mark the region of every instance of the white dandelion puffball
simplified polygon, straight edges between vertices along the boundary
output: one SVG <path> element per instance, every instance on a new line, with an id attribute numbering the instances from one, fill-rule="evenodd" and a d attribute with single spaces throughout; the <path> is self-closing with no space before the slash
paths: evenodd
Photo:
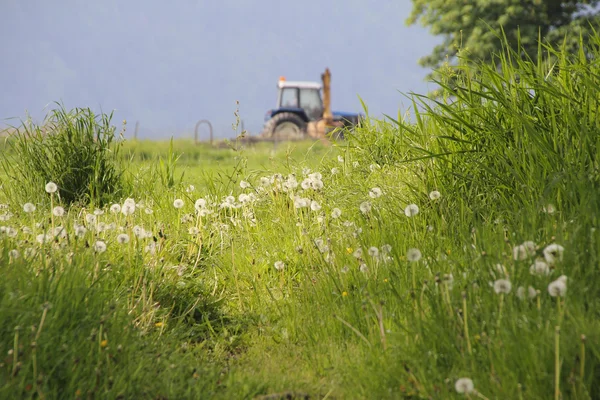
<path id="1" fill-rule="evenodd" d="M 58 189 L 57 185 L 54 182 L 50 181 L 45 186 L 45 191 L 50 194 L 55 193 Z"/>
<path id="2" fill-rule="evenodd" d="M 190 184 L 186 189 L 187 194 L 188 193 L 191 193 L 195 190 L 195 186 Z"/>
<path id="3" fill-rule="evenodd" d="M 96 241 L 93 247 L 95 252 L 100 253 L 101 253 L 105 252 L 107 247 L 104 241 Z"/>
<path id="4" fill-rule="evenodd" d="M 31 203 L 25 203 L 23 206 L 23 208 L 24 212 L 29 213 L 34 212 L 36 209 L 35 205 Z"/>
<path id="5" fill-rule="evenodd" d="M 556 209 L 554 205 L 552 204 L 546 204 L 548 205 L 544 206 L 542 210 L 546 213 L 550 215 L 555 213 Z"/>
<path id="6" fill-rule="evenodd" d="M 54 216 L 59 217 L 63 217 L 65 213 L 65 212 L 64 208 L 60 206 L 55 206 L 57 207 L 54 207 L 52 212 Z"/>
<path id="7" fill-rule="evenodd" d="M 422 256 L 421 252 L 419 249 L 415 248 L 410 248 L 409 250 L 408 248 L 407 254 L 406 256 L 408 261 L 412 262 L 416 262 L 420 260 Z"/>
<path id="8" fill-rule="evenodd" d="M 135 204 L 130 204 L 125 203 L 121 208 L 121 213 L 126 216 L 131 215 L 135 212 L 136 209 Z"/>
<path id="9" fill-rule="evenodd" d="M 517 289 L 516 294 L 518 298 L 523 300 L 527 297 L 531 299 L 535 298 L 537 296 L 537 292 L 536 289 L 531 286 L 530 286 L 526 289 L 522 286 Z"/>
<path id="10" fill-rule="evenodd" d="M 285 265 L 283 261 L 276 261 L 274 264 L 275 269 L 280 271 L 284 269 Z"/>
<path id="11" fill-rule="evenodd" d="M 93 214 L 97 216 L 104 215 L 104 211 L 101 209 L 95 209 L 93 212 Z"/>
<path id="12" fill-rule="evenodd" d="M 205 199 L 201 198 L 200 198 L 196 200 L 194 206 L 197 211 L 199 211 L 205 208 L 206 208 L 207 202 Z"/>
<path id="13" fill-rule="evenodd" d="M 339 171 L 339 169 L 335 167 L 331 169 L 331 173 L 332 175 L 336 175 Z"/>
<path id="14" fill-rule="evenodd" d="M 243 189 L 249 188 L 251 186 L 250 183 L 244 180 L 241 180 L 240 183 L 240 187 Z"/>
<path id="15" fill-rule="evenodd" d="M 110 212 L 114 214 L 118 214 L 121 210 L 121 206 L 120 205 L 115 203 L 116 204 L 112 204 L 110 208 Z"/>
<path id="16" fill-rule="evenodd" d="M 550 274 L 550 269 L 548 264 L 544 261 L 540 259 L 537 259 L 530 267 L 530 272 L 532 275 L 536 275 L 541 276 Z"/>
<path id="17" fill-rule="evenodd" d="M 368 249 L 368 253 L 370 257 L 377 258 L 379 255 L 379 250 L 378 248 L 373 246 Z"/>
<path id="18" fill-rule="evenodd" d="M 419 212 L 419 207 L 415 204 L 410 204 L 405 208 L 404 212 L 407 217 L 412 217 L 418 214 Z"/>
<path id="19" fill-rule="evenodd" d="M 371 204 L 368 202 L 364 202 L 360 204 L 359 208 L 362 213 L 365 214 L 369 213 L 371 210 Z"/>
<path id="20" fill-rule="evenodd" d="M 361 263 L 359 267 L 360 272 L 365 273 L 367 273 L 369 269 L 368 268 L 367 264 L 363 263 Z"/>
<path id="21" fill-rule="evenodd" d="M 560 245 L 556 244 L 549 244 L 543 251 L 544 257 L 546 261 L 549 265 L 554 265 L 558 261 L 562 261 L 563 257 L 564 247 Z"/>
<path id="22" fill-rule="evenodd" d="M 518 261 L 521 260 L 525 260 L 535 255 L 536 251 L 536 246 L 534 242 L 530 241 L 527 241 L 522 244 L 514 247 L 513 250 L 513 259 Z"/>
<path id="23" fill-rule="evenodd" d="M 391 252 L 392 248 L 393 247 L 389 244 L 384 244 L 383 246 L 382 244 L 381 251 L 385 254 L 389 254 Z"/>
<path id="24" fill-rule="evenodd" d="M 382 196 L 382 194 L 383 194 L 381 189 L 377 187 L 373 187 L 369 192 L 369 197 L 373 198 L 374 199 Z"/>
<path id="25" fill-rule="evenodd" d="M 475 390 L 473 381 L 469 378 L 464 377 L 466 378 L 461 378 L 456 381 L 455 386 L 457 393 L 464 394 L 469 394 L 473 392 Z"/>
<path id="26" fill-rule="evenodd" d="M 362 248 L 358 248 L 353 252 L 353 256 L 358 259 L 362 257 L 363 252 Z"/>
<path id="27" fill-rule="evenodd" d="M 85 235 L 87 232 L 87 228 L 84 227 L 86 226 L 80 225 L 76 225 L 74 226 L 75 234 L 76 236 L 80 238 L 85 236 Z"/>
<path id="28" fill-rule="evenodd" d="M 505 279 L 500 279 L 495 281 L 493 285 L 494 289 L 494 291 L 498 294 L 509 294 L 512 288 L 512 285 L 510 281 Z"/>
<path id="29" fill-rule="evenodd" d="M 125 244 L 129 243 L 130 239 L 129 235 L 125 234 L 126 233 L 122 233 L 117 236 L 117 242 L 121 244 Z"/>
<path id="30" fill-rule="evenodd" d="M 336 219 L 340 217 L 342 213 L 340 209 L 338 208 L 334 208 L 331 213 L 331 217 L 334 219 Z"/>
<path id="31" fill-rule="evenodd" d="M 181 199 L 176 199 L 175 201 L 174 199 L 173 205 L 175 208 L 180 209 L 184 206 L 184 201 Z"/>
<path id="32" fill-rule="evenodd" d="M 344 163 L 344 158 L 340 155 L 338 155 L 337 158 L 338 162 L 343 163 Z"/>
<path id="33" fill-rule="evenodd" d="M 429 198 L 434 201 L 440 198 L 441 197 L 441 193 L 439 191 L 435 190 L 429 193 Z"/>
<path id="34" fill-rule="evenodd" d="M 319 211 L 321 208 L 320 204 L 316 201 L 312 200 L 314 201 L 311 201 L 310 207 L 312 211 Z"/>
<path id="35" fill-rule="evenodd" d="M 20 254 L 18 250 L 14 249 L 12 250 L 10 250 L 9 253 L 8 252 L 10 258 L 14 259 L 18 259 L 20 256 Z"/>
<path id="36" fill-rule="evenodd" d="M 564 274 L 557 279 L 549 284 L 548 286 L 548 290 L 549 294 L 553 297 L 564 297 L 566 293 L 567 289 L 567 278 Z"/>

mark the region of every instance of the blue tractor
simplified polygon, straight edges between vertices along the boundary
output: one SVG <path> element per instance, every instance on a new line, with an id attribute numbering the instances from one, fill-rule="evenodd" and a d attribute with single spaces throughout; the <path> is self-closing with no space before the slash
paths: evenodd
<path id="1" fill-rule="evenodd" d="M 279 140 L 296 140 L 308 138 L 324 138 L 332 131 L 336 137 L 341 137 L 343 130 L 334 128 L 352 127 L 356 126 L 364 115 L 355 113 L 337 112 L 331 112 L 330 103 L 330 83 L 331 75 L 328 68 L 322 76 L 322 83 L 301 81 L 288 81 L 283 77 L 279 78 L 277 108 L 267 111 L 265 118 L 265 123 L 261 137 Z"/>

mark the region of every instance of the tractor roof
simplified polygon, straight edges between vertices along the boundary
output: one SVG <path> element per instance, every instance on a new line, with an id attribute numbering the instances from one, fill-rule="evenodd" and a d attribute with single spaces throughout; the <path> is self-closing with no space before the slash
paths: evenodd
<path id="1" fill-rule="evenodd" d="M 278 83 L 278 88 L 282 88 L 289 87 L 304 89 L 319 89 L 323 88 L 321 83 L 305 81 L 293 81 L 279 80 Z"/>

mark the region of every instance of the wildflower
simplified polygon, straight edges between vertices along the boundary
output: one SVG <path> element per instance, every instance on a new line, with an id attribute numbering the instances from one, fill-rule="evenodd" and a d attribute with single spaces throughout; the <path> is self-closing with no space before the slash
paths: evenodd
<path id="1" fill-rule="evenodd" d="M 558 261 L 562 261 L 564 248 L 560 245 L 556 244 L 549 244 L 543 251 L 544 257 L 546 261 L 549 265 L 554 265 Z"/>
<path id="2" fill-rule="evenodd" d="M 175 208 L 180 209 L 184 206 L 184 201 L 181 199 L 176 199 L 175 201 L 174 199 L 173 205 Z"/>
<path id="3" fill-rule="evenodd" d="M 415 204 L 410 204 L 405 208 L 404 212 L 407 217 L 412 217 L 418 214 L 419 212 L 419 207 Z"/>
<path id="4" fill-rule="evenodd" d="M 195 189 L 195 187 L 194 186 L 190 184 L 186 189 L 186 192 L 189 193 L 193 192 Z"/>
<path id="5" fill-rule="evenodd" d="M 555 206 L 552 204 L 548 204 L 542 208 L 543 212 L 544 212 L 550 215 L 553 214 L 556 210 Z"/>
<path id="6" fill-rule="evenodd" d="M 116 204 L 111 205 L 110 210 L 110 212 L 114 214 L 118 214 L 121 210 L 121 206 L 120 205 L 115 203 Z"/>
<path id="7" fill-rule="evenodd" d="M 373 198 L 374 199 L 379 197 L 382 196 L 382 190 L 376 186 L 369 191 L 369 197 Z"/>
<path id="8" fill-rule="evenodd" d="M 52 240 L 51 235 L 45 234 L 38 234 L 36 237 L 36 241 L 41 244 L 42 244 L 46 243 Z"/>
<path id="9" fill-rule="evenodd" d="M 104 241 L 96 241 L 93 247 L 95 252 L 100 253 L 101 253 L 105 252 L 107 247 Z"/>
<path id="10" fill-rule="evenodd" d="M 105 339 L 101 341 L 100 346 L 103 348 L 107 347 L 108 343 L 108 340 Z"/>
<path id="11" fill-rule="evenodd" d="M 553 297 L 558 297 L 556 296 L 562 297 L 566 294 L 567 288 L 566 284 L 567 282 L 567 278 L 564 274 L 557 279 L 549 284 L 548 286 L 548 290 L 549 294 Z"/>
<path id="12" fill-rule="evenodd" d="M 420 260 L 422 256 L 422 255 L 419 249 L 415 248 L 410 248 L 409 250 L 408 248 L 407 254 L 406 256 L 408 261 L 412 262 L 416 262 Z"/>
<path id="13" fill-rule="evenodd" d="M 378 248 L 373 246 L 368 249 L 368 253 L 370 257 L 377 258 L 379 255 L 379 250 Z"/>
<path id="14" fill-rule="evenodd" d="M 335 208 L 332 210 L 331 217 L 334 219 L 336 219 L 340 217 L 342 212 L 341 211 L 339 208 Z"/>
<path id="15" fill-rule="evenodd" d="M 274 264 L 275 269 L 280 271 L 284 269 L 285 265 L 283 261 L 276 261 Z"/>
<path id="16" fill-rule="evenodd" d="M 201 198 L 200 198 L 196 200 L 194 205 L 195 209 L 199 212 L 201 210 L 206 208 L 207 203 L 205 199 Z"/>
<path id="17" fill-rule="evenodd" d="M 5 212 L 7 213 L 0 214 L 0 221 L 8 221 L 14 215 L 9 212 Z"/>
<path id="18" fill-rule="evenodd" d="M 45 191 L 50 194 L 55 193 L 58 189 L 57 185 L 54 182 L 50 181 L 45 186 Z"/>
<path id="19" fill-rule="evenodd" d="M 319 211 L 321 208 L 320 204 L 316 201 L 312 200 L 310 204 L 310 207 L 312 211 Z"/>
<path id="20" fill-rule="evenodd" d="M 363 263 L 361 263 L 359 268 L 360 272 L 365 273 L 369 272 L 368 271 L 368 267 L 367 264 Z"/>
<path id="21" fill-rule="evenodd" d="M 86 230 L 85 226 L 76 224 L 74 227 L 75 234 L 76 236 L 81 238 L 82 237 L 87 233 L 87 228 Z"/>
<path id="22" fill-rule="evenodd" d="M 441 193 L 439 191 L 435 190 L 429 193 L 429 198 L 434 201 L 440 198 L 441 197 Z"/>
<path id="23" fill-rule="evenodd" d="M 117 236 L 117 242 L 121 244 L 127 244 L 130 240 L 129 235 L 125 234 L 126 233 L 122 233 Z"/>
<path id="24" fill-rule="evenodd" d="M 14 250 L 10 250 L 9 253 L 8 252 L 10 258 L 15 259 L 19 258 L 20 256 L 20 254 L 18 250 L 16 249 L 12 249 Z"/>
<path id="25" fill-rule="evenodd" d="M 54 206 L 53 212 L 52 210 L 54 216 L 59 217 L 63 217 L 65 213 L 65 212 L 64 208 L 60 206 L 56 206 L 55 208 Z"/>
<path id="26" fill-rule="evenodd" d="M 338 162 L 343 163 L 344 163 L 344 158 L 340 155 L 338 155 L 337 158 Z"/>
<path id="27" fill-rule="evenodd" d="M 369 213 L 371 210 L 371 204 L 368 202 L 364 202 L 360 204 L 359 208 L 362 213 L 365 214 Z"/>
<path id="28" fill-rule="evenodd" d="M 240 181 L 240 187 L 243 189 L 249 188 L 251 186 L 250 183 L 244 180 Z"/>
<path id="29" fill-rule="evenodd" d="M 540 276 L 543 275 L 549 275 L 550 273 L 550 269 L 547 263 L 541 259 L 537 259 L 530 267 L 530 272 L 531 274 Z"/>
<path id="30" fill-rule="evenodd" d="M 522 244 L 513 248 L 513 260 L 524 260 L 535 255 L 536 250 L 536 246 L 534 242 L 530 241 L 527 241 Z"/>
<path id="31" fill-rule="evenodd" d="M 342 297 L 344 297 L 348 296 L 348 292 L 344 291 L 342 293 Z"/>
<path id="32" fill-rule="evenodd" d="M 512 288 L 512 285 L 510 281 L 505 279 L 500 279 L 495 281 L 493 285 L 494 289 L 494 291 L 498 294 L 509 294 Z"/>
<path id="33" fill-rule="evenodd" d="M 525 299 L 526 296 L 530 298 L 531 299 L 535 298 L 537 295 L 537 291 L 531 286 L 530 285 L 527 289 L 527 294 L 525 288 L 521 286 L 521 287 L 518 288 L 516 293 L 518 298 L 521 299 Z"/>
<path id="34" fill-rule="evenodd" d="M 362 248 L 358 248 L 353 252 L 353 256 L 358 259 L 362 257 L 363 252 Z"/>
<path id="35" fill-rule="evenodd" d="M 342 267 L 340 271 L 343 273 L 347 273 L 348 272 L 350 268 L 346 265 L 343 267 Z"/>
<path id="36" fill-rule="evenodd" d="M 331 169 L 331 174 L 334 175 L 338 174 L 339 170 L 339 169 L 334 167 L 334 168 Z"/>
<path id="37" fill-rule="evenodd" d="M 23 208 L 24 212 L 29 213 L 34 212 L 36 209 L 35 205 L 31 203 L 25 203 L 23 206 Z"/>
<path id="38" fill-rule="evenodd" d="M 474 385 L 473 381 L 469 378 L 464 377 L 466 378 L 461 378 L 456 381 L 455 386 L 457 393 L 464 394 L 469 394 L 474 392 Z"/>

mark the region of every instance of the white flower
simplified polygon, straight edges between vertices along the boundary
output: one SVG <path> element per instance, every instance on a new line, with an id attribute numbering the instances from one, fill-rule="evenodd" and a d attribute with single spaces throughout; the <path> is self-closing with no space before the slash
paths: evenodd
<path id="1" fill-rule="evenodd" d="M 102 252 L 106 251 L 107 246 L 106 246 L 105 242 L 101 241 L 96 241 L 93 247 L 95 252 L 100 253 L 104 253 Z"/>
<path id="2" fill-rule="evenodd" d="M 276 261 L 274 264 L 275 269 L 280 271 L 284 269 L 285 265 L 283 261 Z"/>
<path id="3" fill-rule="evenodd" d="M 361 263 L 359 267 L 360 272 L 365 273 L 369 272 L 368 271 L 368 267 L 367 264 L 363 263 Z"/>
<path id="4" fill-rule="evenodd" d="M 369 191 L 369 196 L 374 199 L 379 197 L 382 196 L 382 190 L 376 186 Z"/>
<path id="5" fill-rule="evenodd" d="M 548 286 L 548 290 L 549 294 L 553 297 L 564 297 L 566 293 L 567 289 L 567 278 L 564 274 L 557 279 L 549 284 Z"/>
<path id="6" fill-rule="evenodd" d="M 311 201 L 310 207 L 312 211 L 319 211 L 321 208 L 320 204 L 316 201 L 312 200 L 314 201 Z"/>
<path id="7" fill-rule="evenodd" d="M 96 221 L 96 216 L 93 214 L 86 214 L 85 217 L 86 222 L 89 224 L 94 224 Z"/>
<path id="8" fill-rule="evenodd" d="M 546 213 L 551 215 L 552 214 L 557 210 L 553 204 L 546 204 L 548 205 L 544 206 L 542 210 Z"/>
<path id="9" fill-rule="evenodd" d="M 516 294 L 519 299 L 525 299 L 526 296 L 530 298 L 531 299 L 535 298 L 537 296 L 537 292 L 532 286 L 528 286 L 527 293 L 525 288 L 521 286 L 517 290 Z"/>
<path id="10" fill-rule="evenodd" d="M 331 217 L 334 219 L 336 219 L 340 217 L 342 213 L 340 209 L 338 208 L 334 208 L 331 213 Z"/>
<path id="11" fill-rule="evenodd" d="M 368 202 L 364 202 L 360 204 L 359 208 L 362 213 L 365 214 L 369 213 L 371 210 L 371 204 Z"/>
<path id="12" fill-rule="evenodd" d="M 135 212 L 136 209 L 135 204 L 128 203 L 124 203 L 122 207 L 121 208 L 121 213 L 126 216 L 131 215 Z"/>
<path id="13" fill-rule="evenodd" d="M 60 206 L 56 206 L 55 208 L 54 206 L 53 212 L 52 210 L 54 216 L 59 217 L 63 217 L 65 213 L 65 212 L 64 208 Z"/>
<path id="14" fill-rule="evenodd" d="M 121 206 L 120 205 L 115 203 L 116 204 L 111 205 L 110 210 L 110 212 L 114 214 L 118 214 L 121 210 Z"/>
<path id="15" fill-rule="evenodd" d="M 52 239 L 51 235 L 45 234 L 38 234 L 36 237 L 36 241 L 41 244 L 47 243 L 48 242 L 52 240 Z"/>
<path id="16" fill-rule="evenodd" d="M 404 212 L 407 217 L 412 217 L 418 214 L 419 212 L 419 207 L 415 204 L 410 204 L 405 208 Z"/>
<path id="17" fill-rule="evenodd" d="M 74 227 L 75 233 L 76 236 L 81 238 L 82 237 L 86 235 L 87 229 L 82 225 L 77 225 L 77 223 Z"/>
<path id="18" fill-rule="evenodd" d="M 20 256 L 20 254 L 18 250 L 16 249 L 12 249 L 14 250 L 10 250 L 9 253 L 8 252 L 10 258 L 14 259 L 18 259 Z"/>
<path id="19" fill-rule="evenodd" d="M 195 209 L 199 212 L 201 210 L 206 208 L 207 203 L 205 199 L 201 198 L 200 198 L 196 200 L 194 205 Z"/>
<path id="20" fill-rule="evenodd" d="M 195 187 L 194 186 L 190 184 L 186 189 L 186 192 L 189 193 L 193 192 L 195 189 Z"/>
<path id="21" fill-rule="evenodd" d="M 564 248 L 560 245 L 556 244 L 549 244 L 543 251 L 544 257 L 546 261 L 549 265 L 554 265 L 558 261 L 562 261 L 563 257 Z"/>
<path id="22" fill-rule="evenodd" d="M 436 200 L 440 198 L 441 197 L 441 193 L 439 191 L 435 190 L 429 193 L 429 198 L 432 200 Z"/>
<path id="23" fill-rule="evenodd" d="M 530 273 L 534 275 L 549 275 L 550 273 L 550 269 L 547 263 L 541 259 L 537 259 L 530 267 Z"/>
<path id="24" fill-rule="evenodd" d="M 376 258 L 379 256 L 379 250 L 378 248 L 373 246 L 368 249 L 368 253 L 371 257 Z"/>
<path id="25" fill-rule="evenodd" d="M 422 255 L 419 249 L 415 248 L 410 248 L 409 250 L 408 248 L 407 254 L 406 256 L 408 261 L 412 262 L 416 262 L 420 260 L 422 256 Z"/>
<path id="26" fill-rule="evenodd" d="M 29 213 L 34 212 L 36 209 L 35 205 L 31 203 L 25 203 L 23 206 L 23 208 L 24 212 Z"/>
<path id="27" fill-rule="evenodd" d="M 522 244 L 514 247 L 513 250 L 513 260 L 525 260 L 535 255 L 536 250 L 536 246 L 534 242 L 530 241 L 527 241 Z"/>
<path id="28" fill-rule="evenodd" d="M 475 391 L 473 381 L 469 378 L 464 377 L 466 378 L 461 378 L 456 381 L 455 386 L 457 393 L 464 394 L 469 394 Z"/>
<path id="29" fill-rule="evenodd" d="M 340 155 L 338 155 L 337 158 L 338 162 L 343 163 L 344 163 L 344 158 Z"/>
<path id="30" fill-rule="evenodd" d="M 323 182 L 319 179 L 320 180 L 313 180 L 311 181 L 311 185 L 312 189 L 317 190 L 319 190 L 323 188 L 324 186 Z"/>
<path id="31" fill-rule="evenodd" d="M 54 182 L 50 181 L 45 186 L 45 190 L 46 192 L 51 194 L 56 192 L 58 189 L 57 185 Z"/>
<path id="32" fill-rule="evenodd" d="M 122 233 L 117 236 L 117 242 L 121 244 L 125 244 L 129 243 L 130 239 L 128 235 L 124 233 Z"/>
<path id="33" fill-rule="evenodd" d="M 184 201 L 181 199 L 175 199 L 173 203 L 173 206 L 178 209 L 181 209 L 184 205 Z"/>
<path id="34" fill-rule="evenodd" d="M 362 257 L 363 252 L 362 248 L 358 248 L 353 252 L 353 256 L 358 259 Z"/>
<path id="35" fill-rule="evenodd" d="M 250 183 L 244 180 L 240 181 L 240 187 L 243 189 L 249 188 L 251 186 Z"/>
<path id="36" fill-rule="evenodd" d="M 495 281 L 493 285 L 494 289 L 494 291 L 498 294 L 509 294 L 512 288 L 512 285 L 510 281 L 505 279 L 500 279 Z"/>
<path id="37" fill-rule="evenodd" d="M 339 169 L 335 167 L 331 169 L 331 173 L 332 175 L 336 175 L 339 171 Z"/>

